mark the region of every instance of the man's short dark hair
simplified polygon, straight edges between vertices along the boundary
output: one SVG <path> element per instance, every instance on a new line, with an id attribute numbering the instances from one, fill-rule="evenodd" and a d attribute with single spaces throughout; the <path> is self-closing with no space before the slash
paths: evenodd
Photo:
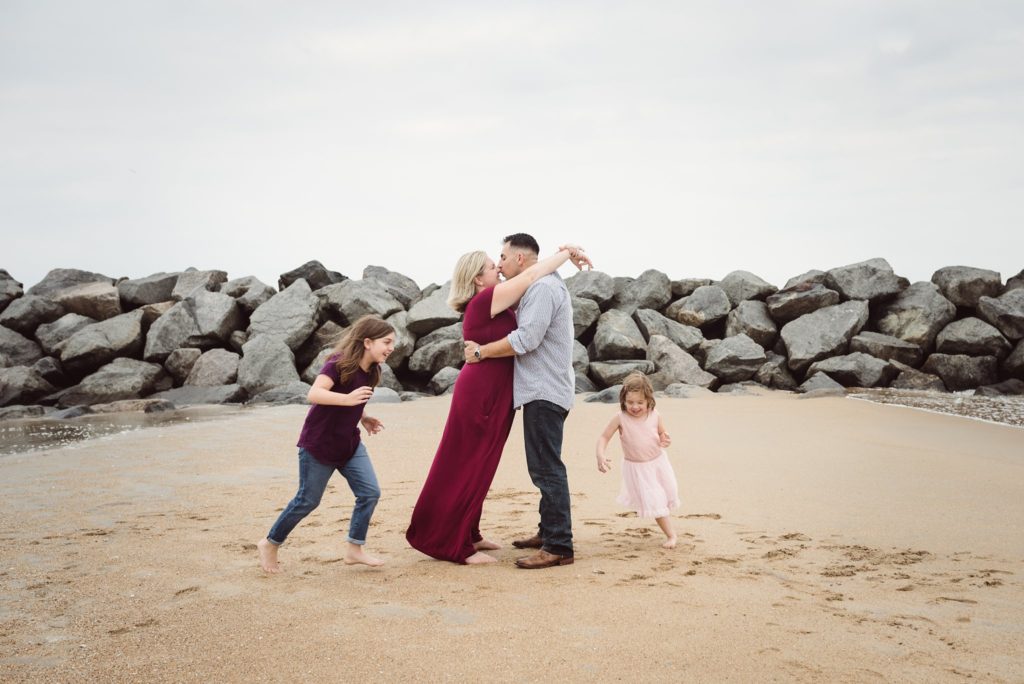
<path id="1" fill-rule="evenodd" d="M 537 242 L 531 235 L 524 233 L 517 233 L 505 237 L 502 244 L 508 244 L 512 247 L 531 251 L 535 255 L 539 255 L 539 246 Z"/>

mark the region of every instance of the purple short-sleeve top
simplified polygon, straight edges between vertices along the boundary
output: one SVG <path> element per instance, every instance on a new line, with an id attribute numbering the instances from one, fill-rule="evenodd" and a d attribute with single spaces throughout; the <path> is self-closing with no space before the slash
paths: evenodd
<path id="1" fill-rule="evenodd" d="M 365 404 L 353 406 L 334 406 L 314 404 L 309 409 L 298 440 L 297 446 L 305 449 L 324 465 L 342 466 L 353 456 L 361 441 L 359 426 Z M 340 393 L 350 393 L 355 389 L 369 384 L 369 374 L 358 368 L 346 383 L 342 384 L 337 366 L 337 355 L 331 355 L 319 373 L 332 379 L 333 384 L 329 391 Z"/>

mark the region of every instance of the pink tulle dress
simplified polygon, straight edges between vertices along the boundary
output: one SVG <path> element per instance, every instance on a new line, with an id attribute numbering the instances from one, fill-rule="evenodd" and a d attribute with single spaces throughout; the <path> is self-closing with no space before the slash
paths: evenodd
<path id="1" fill-rule="evenodd" d="M 657 518 L 667 516 L 671 510 L 679 506 L 678 487 L 677 480 L 667 454 L 661 446 L 657 428 L 659 420 L 657 411 L 652 409 L 644 416 L 634 417 L 623 411 L 620 416 L 620 437 L 624 454 L 622 466 L 622 485 L 617 502 L 636 511 L 640 518 Z"/>

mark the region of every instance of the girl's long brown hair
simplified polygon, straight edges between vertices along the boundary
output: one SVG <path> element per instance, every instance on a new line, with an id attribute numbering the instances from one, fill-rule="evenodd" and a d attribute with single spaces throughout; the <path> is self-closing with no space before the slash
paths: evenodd
<path id="1" fill-rule="evenodd" d="M 395 332 L 393 327 L 378 316 L 366 315 L 357 320 L 344 335 L 334 349 L 333 354 L 337 356 L 336 363 L 340 378 L 339 384 L 346 384 L 357 371 L 364 352 L 364 340 L 368 338 L 374 340 L 382 338 Z M 380 383 L 380 372 L 379 365 L 373 362 L 369 370 L 369 383 L 372 388 Z"/>

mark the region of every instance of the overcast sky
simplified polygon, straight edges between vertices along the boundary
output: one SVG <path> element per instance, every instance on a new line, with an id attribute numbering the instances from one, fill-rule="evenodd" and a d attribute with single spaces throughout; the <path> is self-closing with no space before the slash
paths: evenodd
<path id="1" fill-rule="evenodd" d="M 821 0 L 756 2 L 189 2 L 63 2 L 0 0 L 0 265 L 29 287 L 53 267 L 73 267 L 133 278 L 193 266 L 258 277 L 276 287 L 277 275 L 313 258 L 356 279 L 369 263 L 401 271 L 423 285 L 447 280 L 458 255 L 479 248 L 496 255 L 504 234 L 533 232 L 546 254 L 561 240 L 583 243 L 601 271 L 629 277 L 654 267 L 672 277 L 722 277 L 733 269 L 749 270 L 778 285 L 795 274 L 882 256 L 911 281 L 926 279 L 941 266 L 963 264 L 999 270 L 1005 279 L 1024 268 L 1024 2 L 986 1 Z"/>

